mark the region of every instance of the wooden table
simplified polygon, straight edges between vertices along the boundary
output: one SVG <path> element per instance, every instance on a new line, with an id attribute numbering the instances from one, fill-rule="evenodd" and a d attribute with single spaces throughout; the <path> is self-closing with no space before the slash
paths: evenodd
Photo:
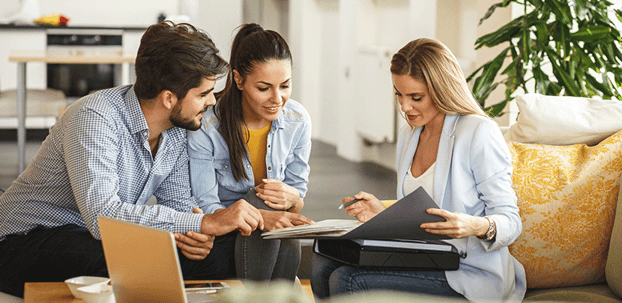
<path id="1" fill-rule="evenodd" d="M 49 55 L 44 51 L 34 51 L 12 50 L 9 56 L 9 62 L 16 62 L 18 66 L 17 77 L 17 103 L 18 125 L 17 133 L 18 155 L 18 175 L 25 169 L 25 154 L 26 132 L 25 123 L 27 94 L 26 83 L 26 64 L 29 62 L 41 62 L 55 64 L 121 64 L 122 68 L 122 84 L 129 84 L 131 71 L 129 66 L 135 62 L 135 54 L 132 55 L 120 53 L 115 55 L 106 54 L 106 55 Z"/>
<path id="2" fill-rule="evenodd" d="M 68 287 L 64 282 L 37 282 L 35 283 L 25 283 L 24 294 L 24 303 L 37 303 L 44 302 L 48 303 L 85 302 L 81 299 L 77 299 L 73 296 Z M 211 280 L 209 281 L 185 281 L 188 282 L 215 282 L 224 281 L 231 287 L 243 287 L 241 280 Z"/>

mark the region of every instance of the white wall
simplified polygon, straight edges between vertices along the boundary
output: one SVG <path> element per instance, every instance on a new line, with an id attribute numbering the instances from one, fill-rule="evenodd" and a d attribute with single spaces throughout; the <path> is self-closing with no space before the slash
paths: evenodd
<path id="1" fill-rule="evenodd" d="M 70 19 L 70 25 L 81 26 L 147 26 L 157 22 L 157 17 L 161 12 L 168 16 L 177 15 L 179 4 L 178 0 L 159 0 L 139 1 L 117 0 L 82 0 L 78 1 L 72 0 L 39 0 L 40 15 L 55 14 L 62 14 L 66 16 Z"/>
<path id="2" fill-rule="evenodd" d="M 307 109 L 312 118 L 312 122 L 313 126 L 320 125 L 321 109 L 320 95 L 321 69 L 321 28 L 319 25 L 321 21 L 321 10 L 316 1 L 312 0 L 298 0 L 296 1 L 289 1 L 288 11 L 290 16 L 288 30 L 289 35 L 285 36 L 288 41 L 293 59 L 292 82 L 292 98 L 301 102 L 303 106 Z M 313 138 L 318 136 L 318 129 L 314 127 L 312 133 Z"/>
<path id="3" fill-rule="evenodd" d="M 498 9 L 493 16 L 481 26 L 476 26 L 479 20 L 490 6 L 499 0 L 156 0 L 148 1 L 126 0 L 39 0 L 40 14 L 62 13 L 71 18 L 71 25 L 136 26 L 145 27 L 154 23 L 161 12 L 169 16 L 188 13 L 192 18 L 191 23 L 208 32 L 225 58 L 229 59 L 229 50 L 236 28 L 244 22 L 258 22 L 265 28 L 279 31 L 288 41 L 294 57 L 293 82 L 293 98 L 301 102 L 309 111 L 313 120 L 313 137 L 336 146 L 340 155 L 354 161 L 373 161 L 389 167 L 393 166 L 393 144 L 366 146 L 356 132 L 356 125 L 376 117 L 362 117 L 357 114 L 357 107 L 374 100 L 353 97 L 357 94 L 353 76 L 358 68 L 353 60 L 359 45 L 374 45 L 386 47 L 392 54 L 409 41 L 421 37 L 437 38 L 447 44 L 457 57 L 466 74 L 489 59 L 498 49 L 483 49 L 476 52 L 473 47 L 476 38 L 497 28 L 511 19 L 511 9 Z M 15 0 L 2 0 L 7 11 Z M 3 42 L 0 48 L 7 48 Z"/>
<path id="4" fill-rule="evenodd" d="M 335 125 L 338 120 L 344 117 L 339 112 L 340 96 L 335 92 L 339 92 L 340 86 L 339 80 L 341 73 L 341 69 L 339 65 L 340 59 L 340 54 L 338 50 L 340 42 L 339 23 L 339 5 L 338 1 L 328 0 L 318 0 L 317 3 L 320 11 L 321 19 L 320 24 L 316 25 L 321 31 L 321 38 L 318 50 L 320 54 L 320 82 L 317 88 L 319 95 L 319 113 L 313 124 L 314 132 L 314 136 L 326 142 L 336 146 L 340 139 L 339 131 L 336 131 Z M 329 121 L 333 123 L 325 122 Z"/>
<path id="5" fill-rule="evenodd" d="M 237 28 L 243 21 L 243 0 L 198 0 L 198 18 L 191 23 L 208 33 L 220 51 L 220 55 L 229 62 L 231 45 Z M 217 81 L 215 90 L 220 91 L 224 86 L 226 78 L 222 78 Z"/>
<path id="6" fill-rule="evenodd" d="M 293 51 L 297 70 L 294 98 L 302 102 L 312 115 L 314 128 L 313 137 L 336 146 L 339 154 L 352 161 L 370 161 L 389 167 L 394 165 L 394 144 L 383 144 L 365 145 L 357 132 L 356 125 L 365 124 L 378 117 L 360 116 L 358 108 L 375 101 L 362 97 L 353 77 L 357 73 L 356 56 L 358 47 L 362 45 L 373 45 L 385 47 L 393 53 L 409 41 L 422 37 L 439 38 L 455 53 L 466 75 L 490 58 L 495 49 L 483 54 L 474 50 L 475 39 L 483 32 L 489 32 L 511 20 L 510 15 L 499 9 L 493 21 L 478 27 L 479 20 L 495 0 L 297 0 L 289 2 L 289 29 L 288 42 Z M 400 125 L 404 124 L 403 120 L 397 119 Z M 385 106 L 394 106 L 389 101 Z"/>

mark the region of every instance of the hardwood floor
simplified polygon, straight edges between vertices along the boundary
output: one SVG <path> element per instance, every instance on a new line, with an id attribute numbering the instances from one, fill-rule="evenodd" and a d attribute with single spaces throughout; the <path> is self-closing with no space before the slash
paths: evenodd
<path id="1" fill-rule="evenodd" d="M 309 163 L 311 167 L 307 194 L 305 198 L 305 206 L 301 213 L 313 220 L 317 221 L 325 219 L 338 219 L 349 218 L 345 212 L 337 209 L 344 197 L 351 196 L 362 190 L 373 194 L 380 199 L 395 199 L 396 174 L 394 171 L 373 163 L 357 163 L 346 160 L 336 155 L 336 147 L 314 139 Z M 17 145 L 15 141 L 11 141 L 5 138 L 13 138 L 12 134 L 2 136 L 4 130 L 0 130 L 0 188 L 7 189 L 17 176 Z M 44 137 L 40 135 L 29 139 L 26 148 L 26 159 L 32 159 L 38 150 Z"/>
<path id="2" fill-rule="evenodd" d="M 338 156 L 334 146 L 315 140 L 313 144 L 310 160 L 311 171 L 309 179 L 308 192 L 305 198 L 305 206 L 300 213 L 316 221 L 326 219 L 339 219 L 350 218 L 344 211 L 337 209 L 344 197 L 352 196 L 362 190 L 373 194 L 380 199 L 395 199 L 396 172 L 374 163 L 357 163 L 346 160 Z"/>

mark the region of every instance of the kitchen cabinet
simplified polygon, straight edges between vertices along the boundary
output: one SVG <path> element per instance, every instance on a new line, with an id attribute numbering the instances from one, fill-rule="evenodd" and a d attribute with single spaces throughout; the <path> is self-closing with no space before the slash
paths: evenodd
<path id="1" fill-rule="evenodd" d="M 46 33 L 47 27 L 33 26 L 20 26 L 0 25 L 0 90 L 16 89 L 17 85 L 17 63 L 8 61 L 11 50 L 45 51 L 47 47 L 47 38 Z M 99 27 L 62 27 L 71 30 L 98 30 L 111 29 L 122 30 L 122 48 L 125 53 L 136 53 L 140 43 L 140 39 L 146 28 L 121 28 Z M 27 65 L 27 89 L 43 89 L 47 88 L 47 77 L 48 73 L 46 63 L 40 62 L 32 62 Z M 55 121 L 56 116 L 48 116 L 36 117 L 28 116 L 26 123 L 26 127 L 30 129 L 43 128 L 43 129 L 51 127 Z M 17 127 L 15 118 L 0 118 L 0 129 L 13 129 Z M 121 80 L 122 71 L 114 72 L 119 79 L 115 80 L 115 84 L 121 84 L 121 82 L 130 83 L 134 83 L 133 68 L 130 67 L 132 77 Z M 70 102 L 74 100 L 78 98 L 70 98 Z"/>

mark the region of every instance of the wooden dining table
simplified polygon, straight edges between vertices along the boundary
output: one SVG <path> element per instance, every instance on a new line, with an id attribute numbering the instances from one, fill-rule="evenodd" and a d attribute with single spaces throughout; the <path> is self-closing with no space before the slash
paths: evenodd
<path id="1" fill-rule="evenodd" d="M 135 62 L 136 54 L 126 54 L 122 52 L 111 54 L 112 53 L 96 54 L 84 54 L 80 53 L 60 55 L 58 54 L 49 54 L 45 51 L 12 50 L 9 55 L 9 62 L 17 62 L 17 119 L 18 123 L 17 132 L 18 158 L 18 173 L 22 173 L 26 166 L 25 161 L 26 127 L 25 123 L 26 117 L 27 87 L 26 67 L 28 62 L 40 62 L 54 64 L 120 64 L 122 69 L 122 75 L 121 84 L 130 84 L 131 70 L 129 65 Z"/>

